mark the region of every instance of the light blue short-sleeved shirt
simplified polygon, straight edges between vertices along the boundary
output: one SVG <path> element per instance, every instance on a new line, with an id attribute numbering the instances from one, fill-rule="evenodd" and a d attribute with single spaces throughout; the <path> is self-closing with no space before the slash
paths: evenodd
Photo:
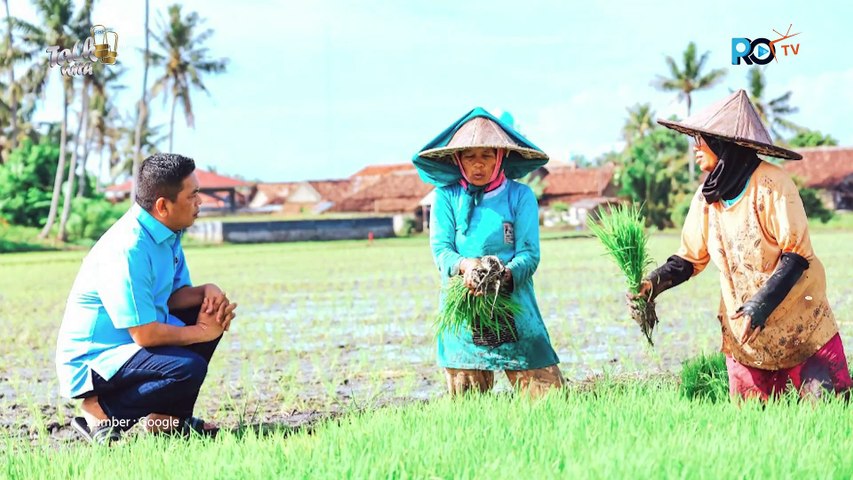
<path id="1" fill-rule="evenodd" d="M 185 325 L 179 319 L 169 315 L 168 300 L 174 291 L 192 284 L 181 245 L 181 232 L 175 233 L 135 203 L 100 239 L 85 258 L 71 290 L 57 340 L 56 361 L 61 396 L 71 398 L 92 390 L 92 370 L 108 381 L 141 347 L 132 340 L 128 328 L 156 321 L 181 326 Z"/>

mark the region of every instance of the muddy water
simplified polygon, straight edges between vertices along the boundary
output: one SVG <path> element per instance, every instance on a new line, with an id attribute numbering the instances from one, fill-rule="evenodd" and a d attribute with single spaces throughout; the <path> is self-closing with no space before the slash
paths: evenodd
<path id="1" fill-rule="evenodd" d="M 201 393 L 196 413 L 231 429 L 250 424 L 276 428 L 305 426 L 320 419 L 357 409 L 433 399 L 443 394 L 445 381 L 435 363 L 435 348 L 431 327 L 435 303 L 435 292 L 429 291 L 420 296 L 387 294 L 374 296 L 359 292 L 344 296 L 282 296 L 271 304 L 241 307 L 240 317 L 222 343 L 211 365 L 209 377 Z M 540 296 L 540 307 L 565 375 L 576 382 L 604 372 L 616 374 L 671 372 L 703 342 L 712 347 L 714 331 L 702 326 L 703 338 L 688 321 L 666 322 L 656 335 L 658 349 L 648 348 L 636 325 L 625 319 L 618 301 L 602 300 L 601 305 L 585 306 L 580 302 L 565 302 L 560 294 L 546 289 Z M 78 440 L 68 425 L 77 405 L 58 397 L 52 355 L 55 332 L 48 332 L 26 358 L 12 359 L 0 373 L 0 428 L 13 436 L 54 443 Z M 500 375 L 496 390 L 505 392 L 511 388 Z M 712 312 L 700 312 L 690 318 L 694 320 Z"/>

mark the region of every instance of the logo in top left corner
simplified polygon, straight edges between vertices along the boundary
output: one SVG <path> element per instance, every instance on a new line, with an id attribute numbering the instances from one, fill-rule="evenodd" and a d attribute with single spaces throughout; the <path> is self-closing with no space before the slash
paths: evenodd
<path id="1" fill-rule="evenodd" d="M 118 40 L 118 33 L 114 30 L 99 24 L 91 27 L 90 31 L 91 35 L 82 42 L 76 41 L 71 49 L 59 45 L 49 46 L 46 51 L 49 55 L 49 68 L 60 66 L 60 71 L 63 76 L 92 75 L 94 64 L 99 63 L 110 65 L 116 65 Z"/>

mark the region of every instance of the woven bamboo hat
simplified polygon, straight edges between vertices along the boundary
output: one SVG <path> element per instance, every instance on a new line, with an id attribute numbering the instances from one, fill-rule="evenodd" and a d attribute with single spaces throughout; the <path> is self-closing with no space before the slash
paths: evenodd
<path id="1" fill-rule="evenodd" d="M 548 155 L 539 150 L 527 147 L 514 140 L 501 126 L 489 118 L 480 116 L 472 118 L 462 125 L 453 135 L 446 145 L 422 151 L 419 155 L 423 157 L 454 163 L 453 154 L 469 148 L 500 148 L 516 152 L 526 159 L 533 160 L 537 159 L 548 160 Z"/>
<path id="2" fill-rule="evenodd" d="M 682 121 L 674 121 L 658 119 L 658 123 L 664 126 L 688 135 L 702 134 L 704 136 L 711 136 L 756 150 L 760 154 L 790 160 L 799 160 L 803 157 L 798 153 L 775 145 L 745 91 L 741 89 Z"/>
<path id="3" fill-rule="evenodd" d="M 506 152 L 501 166 L 507 178 L 518 179 L 546 164 L 549 158 L 543 151 L 510 126 L 505 124 L 480 107 L 470 111 L 448 127 L 413 156 L 412 161 L 423 180 L 427 183 L 438 186 L 445 186 L 457 183 L 462 177 L 462 173 L 453 156 L 456 152 L 469 148 L 504 148 Z"/>

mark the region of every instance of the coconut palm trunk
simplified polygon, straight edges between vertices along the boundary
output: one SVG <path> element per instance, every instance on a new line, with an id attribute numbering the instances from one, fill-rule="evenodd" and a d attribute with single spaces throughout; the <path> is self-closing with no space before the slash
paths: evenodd
<path id="1" fill-rule="evenodd" d="M 102 193 L 103 191 L 102 181 L 104 169 L 105 158 L 103 150 L 103 146 L 102 145 L 99 152 L 98 171 L 97 177 L 96 184 L 95 188 L 97 193 Z"/>
<path id="2" fill-rule="evenodd" d="M 691 184 L 696 180 L 695 172 L 695 161 L 691 160 L 688 160 L 688 165 L 689 177 Z M 687 113 L 687 117 L 689 117 L 691 112 L 692 100 L 690 93 L 686 92 L 685 94 L 686 98 Z"/>
<path id="3" fill-rule="evenodd" d="M 170 125 L 169 136 L 169 153 L 173 152 L 173 145 L 174 125 L 177 103 L 177 96 L 174 96 L 173 99 L 171 111 Z"/>
<path id="4" fill-rule="evenodd" d="M 91 116 L 89 110 L 88 100 L 85 106 L 86 114 L 84 118 L 85 126 L 84 125 L 83 147 L 83 152 L 79 162 L 81 166 L 78 181 L 77 197 L 85 197 L 87 160 L 90 153 L 90 146 L 92 141 Z M 85 77 L 83 86 L 84 92 L 88 92 L 91 88 L 91 80 Z M 84 99 L 88 94 L 89 93 L 84 93 Z M 75 142 L 75 149 L 79 147 Z"/>
<path id="5" fill-rule="evenodd" d="M 145 0 L 145 18 L 144 22 L 145 32 L 145 41 L 144 64 L 142 92 L 137 113 L 138 115 L 134 138 L 134 154 L 131 174 L 132 180 L 131 185 L 131 203 L 135 203 L 136 197 L 138 175 L 141 162 L 141 135 L 143 126 L 147 121 L 147 87 L 150 53 L 149 39 L 150 35 L 149 24 L 149 0 Z"/>
<path id="6" fill-rule="evenodd" d="M 61 125 L 60 144 L 60 150 L 50 207 L 46 223 L 38 237 L 42 239 L 46 238 L 51 230 L 56 219 L 58 205 L 61 194 L 61 189 L 64 177 L 66 155 L 67 135 L 67 122 L 69 102 L 69 91 L 71 87 L 69 79 L 64 79 L 63 86 L 64 93 L 63 108 L 63 116 Z"/>
<path id="7" fill-rule="evenodd" d="M 91 126 L 88 115 L 87 116 L 84 138 L 83 152 L 81 156 L 80 165 L 81 163 L 80 173 L 78 177 L 78 184 L 77 197 L 84 197 L 86 193 L 87 179 L 87 164 L 88 158 L 91 152 L 91 144 L 93 140 L 91 137 Z"/>
<path id="8" fill-rule="evenodd" d="M 4 0 L 6 13 L 7 27 L 7 49 L 6 54 L 9 61 L 8 66 L 10 104 L 11 112 L 10 119 L 11 129 L 9 142 L 10 146 L 9 151 L 13 150 L 16 146 L 17 134 L 18 131 L 17 122 L 18 107 L 17 102 L 17 90 L 15 82 L 14 70 L 12 61 L 13 53 L 12 18 L 10 14 L 9 4 L 9 0 Z M 0 158 L 0 163 L 2 163 L 2 158 Z"/>
<path id="9" fill-rule="evenodd" d="M 76 178 L 76 169 L 78 161 L 78 151 L 80 148 L 81 141 L 85 136 L 84 131 L 87 127 L 86 117 L 88 116 L 88 90 L 85 86 L 82 90 L 81 109 L 73 148 L 71 157 L 71 161 L 61 217 L 59 230 L 57 235 L 57 239 L 63 242 L 67 241 L 67 223 L 71 213 L 74 188 L 74 182 Z"/>

